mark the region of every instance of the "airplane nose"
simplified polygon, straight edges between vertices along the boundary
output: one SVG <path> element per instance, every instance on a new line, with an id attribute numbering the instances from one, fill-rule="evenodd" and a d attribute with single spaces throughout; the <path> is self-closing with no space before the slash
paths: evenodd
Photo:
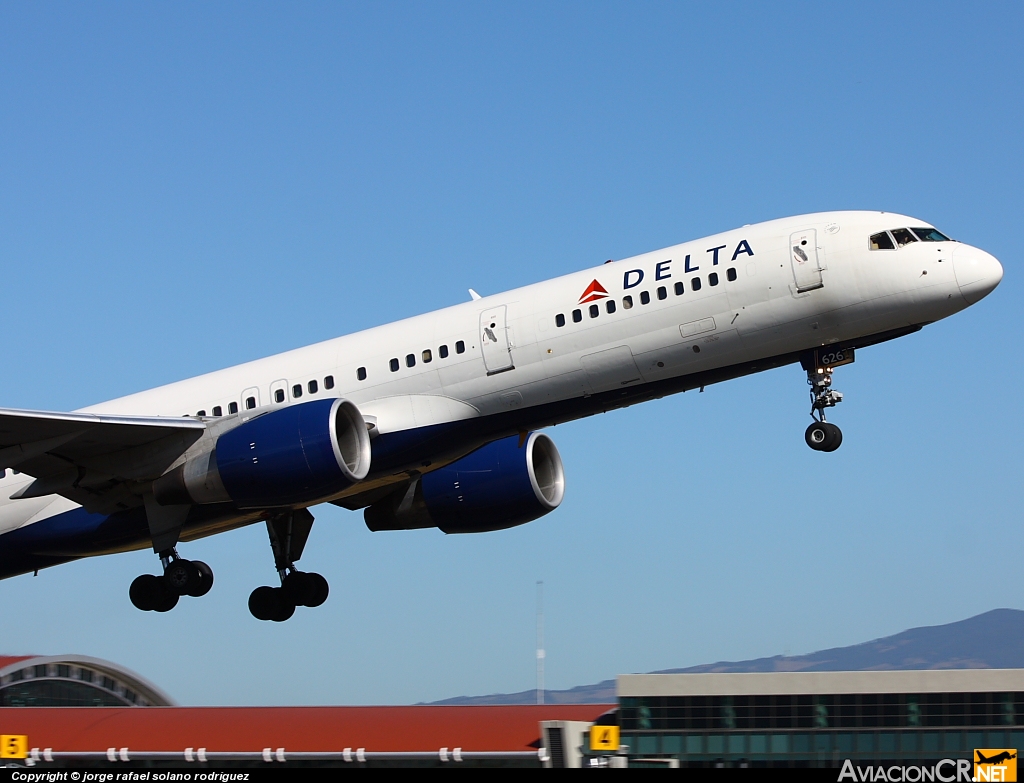
<path id="1" fill-rule="evenodd" d="M 983 251 L 968 245 L 958 245 L 955 249 L 953 255 L 954 274 L 958 285 L 965 300 L 970 304 L 976 303 L 993 291 L 1003 278 L 1003 267 L 995 257 Z"/>

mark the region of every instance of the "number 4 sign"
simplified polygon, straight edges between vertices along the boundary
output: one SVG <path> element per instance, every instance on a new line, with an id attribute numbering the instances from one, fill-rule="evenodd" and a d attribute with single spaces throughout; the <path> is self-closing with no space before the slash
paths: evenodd
<path id="1" fill-rule="evenodd" d="M 590 731 L 590 748 L 592 751 L 616 753 L 619 748 L 619 726 L 606 726 L 592 725 Z"/>

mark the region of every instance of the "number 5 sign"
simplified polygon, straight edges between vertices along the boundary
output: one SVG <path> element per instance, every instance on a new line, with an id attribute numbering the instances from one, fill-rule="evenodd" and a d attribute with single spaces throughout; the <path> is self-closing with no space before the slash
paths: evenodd
<path id="1" fill-rule="evenodd" d="M 27 757 L 28 753 L 28 740 L 27 735 L 0 735 L 0 758 L 23 759 Z"/>

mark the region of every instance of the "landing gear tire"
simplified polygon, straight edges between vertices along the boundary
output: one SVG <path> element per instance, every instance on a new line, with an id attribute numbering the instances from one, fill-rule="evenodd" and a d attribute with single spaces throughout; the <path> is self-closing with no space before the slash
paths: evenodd
<path id="1" fill-rule="evenodd" d="M 843 437 L 842 433 L 839 427 L 833 424 L 826 423 L 826 427 L 830 428 L 832 435 L 832 439 L 828 446 L 824 450 L 827 452 L 832 452 L 838 449 L 842 443 Z"/>
<path id="2" fill-rule="evenodd" d="M 202 561 L 192 561 L 192 565 L 199 571 L 201 579 L 197 587 L 187 594 L 192 597 L 200 597 L 208 593 L 213 586 L 214 578 L 213 572 L 209 565 Z"/>
<path id="3" fill-rule="evenodd" d="M 816 451 L 831 452 L 836 450 L 842 443 L 842 432 L 836 425 L 826 422 L 814 421 L 805 432 L 805 440 L 808 446 Z"/>
<path id="4" fill-rule="evenodd" d="M 156 603 L 153 607 L 153 610 L 159 612 L 167 612 L 174 608 L 177 604 L 180 596 L 164 586 L 162 593 L 158 595 Z"/>
<path id="5" fill-rule="evenodd" d="M 150 611 L 167 612 L 177 604 L 179 596 L 169 590 L 163 578 L 149 574 L 138 576 L 132 583 L 129 592 L 131 603 L 137 608 L 144 611 Z"/>
<path id="6" fill-rule="evenodd" d="M 204 581 L 202 572 L 196 564 L 188 560 L 178 558 L 173 560 L 165 567 L 164 576 L 168 589 L 177 595 L 187 595 L 192 596 L 201 595 Z"/>
<path id="7" fill-rule="evenodd" d="M 255 589 L 251 594 L 248 603 L 250 612 L 257 619 L 267 621 L 282 622 L 290 618 L 295 613 L 295 604 L 291 603 L 284 595 L 282 588 L 275 588 L 264 586 Z"/>
<path id="8" fill-rule="evenodd" d="M 314 584 L 310 574 L 298 571 L 292 571 L 283 579 L 281 590 L 284 597 L 291 603 L 297 606 L 305 606 L 313 597 Z"/>
<path id="9" fill-rule="evenodd" d="M 285 577 L 282 586 L 282 595 L 288 602 L 296 606 L 315 607 L 319 606 L 325 602 L 329 593 L 329 586 L 326 579 L 319 574 L 293 571 Z"/>
<path id="10" fill-rule="evenodd" d="M 132 603 L 137 609 L 144 611 L 148 611 L 152 610 L 158 590 L 162 590 L 162 586 L 159 584 L 160 578 L 150 574 L 145 574 L 137 577 L 131 584 L 129 592 L 129 596 Z"/>
<path id="11" fill-rule="evenodd" d="M 321 605 L 326 601 L 329 594 L 329 585 L 326 579 L 321 575 L 317 573 L 310 573 L 308 576 L 313 585 L 312 597 L 304 605 L 308 607 L 317 607 Z"/>

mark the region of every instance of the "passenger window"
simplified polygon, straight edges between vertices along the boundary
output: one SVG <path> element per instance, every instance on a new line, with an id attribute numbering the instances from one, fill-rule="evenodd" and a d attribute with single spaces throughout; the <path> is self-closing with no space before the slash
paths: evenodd
<path id="1" fill-rule="evenodd" d="M 222 410 L 221 406 L 215 406 L 212 410 L 212 415 L 215 417 L 222 417 Z"/>
<path id="2" fill-rule="evenodd" d="M 359 367 L 357 370 L 357 380 L 361 381 L 365 380 L 367 376 L 367 372 L 365 367 Z"/>
<path id="3" fill-rule="evenodd" d="M 719 277 L 717 273 L 713 272 L 709 274 L 709 286 L 717 286 L 719 282 Z"/>
<path id="4" fill-rule="evenodd" d="M 896 248 L 888 232 L 880 232 L 870 237 L 870 250 L 891 250 Z"/>
<path id="5" fill-rule="evenodd" d="M 589 308 L 589 313 L 591 318 L 597 318 L 599 314 L 599 308 L 597 304 L 592 304 Z"/>
<path id="6" fill-rule="evenodd" d="M 900 228 L 891 231 L 892 235 L 898 247 L 902 247 L 909 244 L 917 241 L 917 239 L 911 231 L 905 228 Z"/>
<path id="7" fill-rule="evenodd" d="M 200 410 L 196 413 L 198 417 L 206 417 L 207 414 L 205 410 Z"/>
<path id="8" fill-rule="evenodd" d="M 699 291 L 701 288 L 701 280 L 698 276 L 691 279 L 691 287 L 693 291 Z"/>
<path id="9" fill-rule="evenodd" d="M 285 391 L 282 389 L 277 389 L 274 393 L 274 398 L 276 403 L 283 403 L 285 400 Z"/>
<path id="10" fill-rule="evenodd" d="M 301 384 L 295 384 L 292 388 L 292 395 L 293 399 L 301 398 L 303 393 L 303 389 Z"/>
<path id="11" fill-rule="evenodd" d="M 632 296 L 628 295 L 623 297 L 622 303 L 624 309 L 630 309 L 633 307 L 633 303 Z"/>
<path id="12" fill-rule="evenodd" d="M 683 294 L 685 289 L 684 285 L 682 281 L 677 281 L 674 285 L 674 289 L 675 295 L 679 296 Z"/>
<path id="13" fill-rule="evenodd" d="M 449 354 L 449 350 L 447 345 L 441 345 L 439 348 L 439 355 L 441 359 L 447 358 Z"/>
<path id="14" fill-rule="evenodd" d="M 461 354 L 465 352 L 465 346 L 464 341 L 456 341 L 456 353 Z"/>
<path id="15" fill-rule="evenodd" d="M 642 305 L 650 304 L 650 295 L 648 291 L 643 291 L 640 295 L 640 301 Z"/>
<path id="16" fill-rule="evenodd" d="M 414 367 L 416 363 L 416 359 L 413 353 L 406 356 L 406 364 L 408 368 Z"/>
<path id="17" fill-rule="evenodd" d="M 334 379 L 332 375 L 330 375 L 325 377 L 324 382 L 325 389 L 329 390 L 334 388 Z"/>
<path id="18" fill-rule="evenodd" d="M 667 292 L 666 287 L 662 286 L 657 289 L 657 295 L 659 300 L 663 300 L 667 298 Z"/>
<path id="19" fill-rule="evenodd" d="M 735 268 L 728 268 L 727 271 L 727 280 L 732 282 L 737 280 L 737 272 Z"/>
<path id="20" fill-rule="evenodd" d="M 424 363 L 430 363 L 432 360 L 432 353 L 430 349 L 422 350 L 421 358 Z"/>
<path id="21" fill-rule="evenodd" d="M 616 311 L 616 302 L 612 299 L 608 299 L 606 302 L 606 307 L 607 313 L 611 314 Z"/>
<path id="22" fill-rule="evenodd" d="M 256 398 L 251 396 L 246 398 L 246 409 L 256 409 Z"/>
<path id="23" fill-rule="evenodd" d="M 314 394 L 318 392 L 318 382 L 315 380 L 310 380 L 307 385 L 308 391 L 310 394 Z"/>
<path id="24" fill-rule="evenodd" d="M 565 318 L 564 314 L 557 314 L 555 318 L 556 327 L 564 327 L 565 323 Z"/>
<path id="25" fill-rule="evenodd" d="M 228 408 L 229 414 L 237 414 L 238 410 L 238 404 L 235 402 L 230 402 Z"/>
<path id="26" fill-rule="evenodd" d="M 391 372 L 397 372 L 399 368 L 399 362 L 397 358 L 392 358 L 389 363 L 390 368 Z"/>
<path id="27" fill-rule="evenodd" d="M 572 318 L 573 322 L 578 323 L 582 320 L 582 312 L 578 309 L 572 310 Z"/>

